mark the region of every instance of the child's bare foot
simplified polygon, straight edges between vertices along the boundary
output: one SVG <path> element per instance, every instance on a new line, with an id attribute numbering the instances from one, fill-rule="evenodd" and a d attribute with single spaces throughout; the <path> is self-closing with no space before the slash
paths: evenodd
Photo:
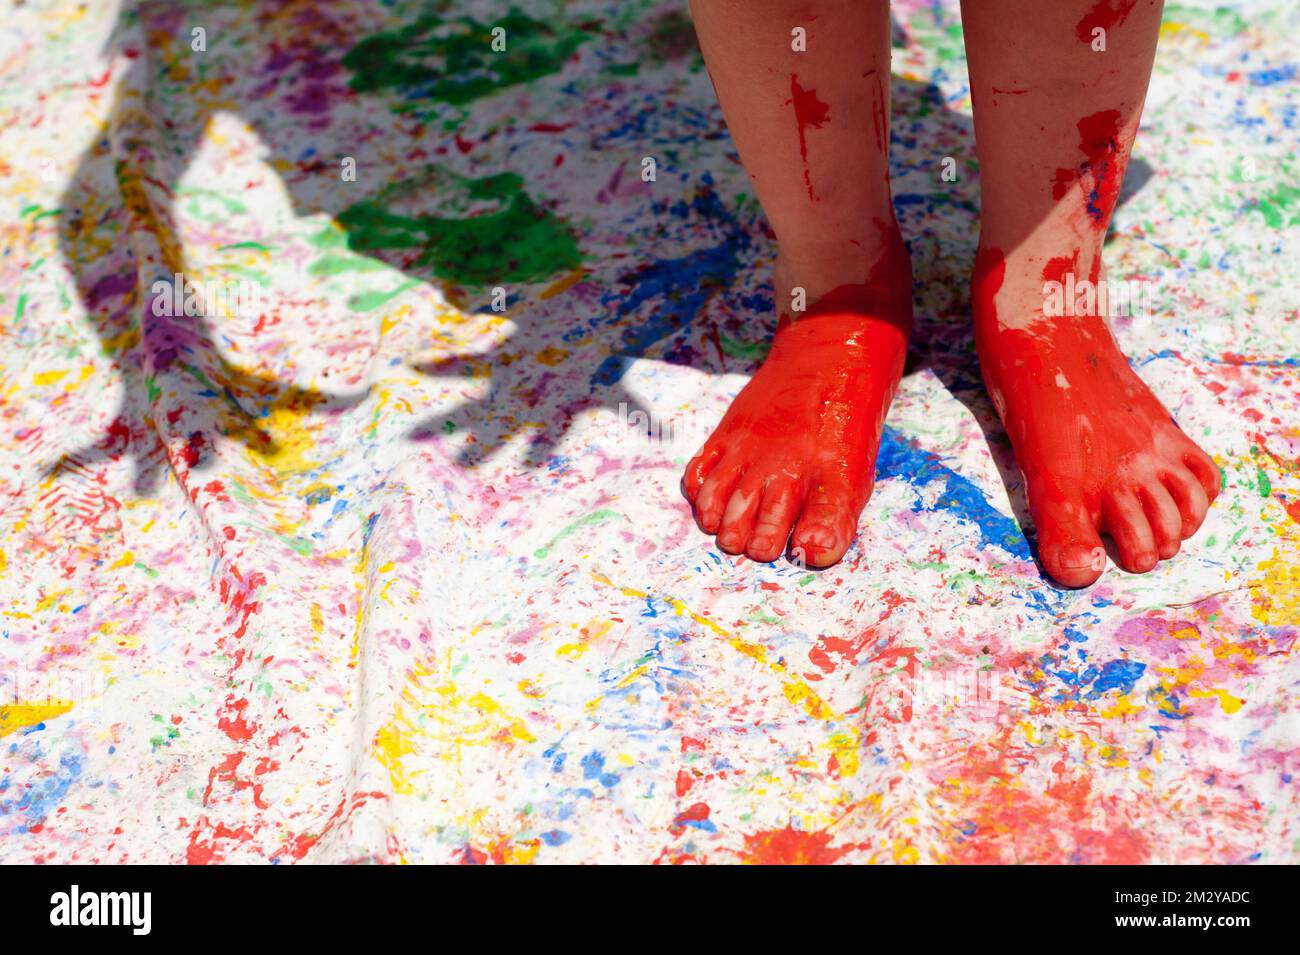
<path id="1" fill-rule="evenodd" d="M 1025 479 L 1031 512 L 1037 527 L 1040 559 L 1054 579 L 1071 587 L 1094 583 L 1104 568 L 1106 556 L 1098 533 L 1107 532 L 1115 541 L 1121 566 L 1132 572 L 1146 572 L 1177 553 L 1181 542 L 1196 532 L 1219 489 L 1219 471 L 1210 458 L 1177 427 L 1164 407 L 1132 370 L 1102 318 L 1095 316 L 1044 316 L 1043 278 L 1050 278 L 1065 260 L 1036 261 L 1022 253 L 1005 260 L 1000 250 L 988 249 L 977 258 L 973 299 L 980 361 L 989 392 L 1009 434 Z"/>
<path id="2" fill-rule="evenodd" d="M 1119 563 L 1129 571 L 1144 572 L 1173 555 L 1201 523 L 1218 489 L 1218 472 L 1209 457 L 1179 430 L 1165 409 L 1131 369 L 1110 334 L 1100 301 L 1101 253 L 1136 133 L 1159 34 L 1161 2 L 1154 0 L 1127 3 L 1125 15 L 1102 28 L 1090 18 L 1091 1 L 982 0 L 962 3 L 981 173 L 981 240 L 972 300 L 983 376 L 1015 447 L 1038 532 L 1040 558 L 1050 574 L 1065 585 L 1084 586 L 1098 579 L 1105 562 L 1099 534 L 1106 531 L 1117 545 Z M 1071 284 L 1090 284 L 1095 301 L 1081 309 L 1047 309 L 1049 282 Z"/>
<path id="3" fill-rule="evenodd" d="M 686 468 L 682 485 L 703 531 L 716 535 L 719 548 L 764 562 L 776 559 L 790 542 L 791 558 L 812 567 L 826 567 L 842 559 L 854 535 L 860 513 L 870 497 L 884 418 L 903 369 L 910 318 L 911 273 L 901 241 L 894 232 L 892 253 L 883 257 L 872 281 L 844 282 L 817 298 L 807 312 L 791 323 L 783 316 L 767 360 L 730 406 L 721 423 Z M 789 268 L 784 260 L 777 270 L 778 301 L 787 300 Z"/>
<path id="4" fill-rule="evenodd" d="M 726 551 L 773 561 L 791 541 L 792 558 L 818 568 L 838 561 L 847 550 L 871 488 L 883 419 L 901 373 L 910 318 L 911 272 L 892 208 L 888 183 L 890 39 L 889 0 L 863 0 L 854 4 L 780 0 L 693 0 L 691 6 L 701 46 L 733 139 L 781 249 L 775 279 L 777 307 L 783 315 L 768 358 L 687 469 L 682 485 L 701 527 Z M 791 295 L 802 289 L 806 311 Z"/>

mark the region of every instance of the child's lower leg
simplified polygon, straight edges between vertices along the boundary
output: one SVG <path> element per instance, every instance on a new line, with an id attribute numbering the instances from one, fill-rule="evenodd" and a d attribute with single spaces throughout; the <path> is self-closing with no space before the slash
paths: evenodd
<path id="1" fill-rule="evenodd" d="M 981 170 L 982 224 L 973 298 L 977 339 L 985 378 L 1017 453 L 1038 531 L 1041 560 L 1056 579 L 1075 586 L 1093 582 L 1105 565 L 1099 530 L 1114 537 L 1122 566 L 1136 572 L 1149 570 L 1196 530 L 1218 488 L 1218 473 L 1211 460 L 1177 428 L 1119 351 L 1096 304 L 1105 279 L 1101 251 L 1139 119 L 1153 61 L 1162 6 L 1160 0 L 1057 0 L 966 0 L 963 13 Z M 1078 290 L 1092 284 L 1092 314 L 1060 313 L 1048 296 L 1051 281 Z"/>
<path id="2" fill-rule="evenodd" d="M 774 292 L 781 323 L 771 354 L 687 470 L 682 482 L 702 528 L 725 550 L 765 561 L 776 558 L 789 540 L 795 554 L 814 567 L 836 562 L 848 548 L 870 491 L 883 418 L 901 373 L 910 321 L 911 272 L 893 214 L 888 187 L 889 20 L 887 0 L 824 4 L 783 0 L 693 0 L 692 10 L 700 42 L 733 138 L 779 243 Z"/>

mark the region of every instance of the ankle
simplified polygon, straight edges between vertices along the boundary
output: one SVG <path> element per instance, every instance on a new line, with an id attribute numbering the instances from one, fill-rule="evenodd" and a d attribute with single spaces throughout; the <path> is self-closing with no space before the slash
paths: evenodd
<path id="1" fill-rule="evenodd" d="M 1076 293 L 1090 287 L 1095 290 L 1104 286 L 1105 273 L 1099 248 L 1091 244 L 1078 245 L 1077 237 L 1069 236 L 1057 241 L 1046 241 L 1037 237 L 1007 250 L 982 237 L 972 272 L 972 314 L 977 328 L 991 323 L 1003 327 L 1020 327 L 1041 318 L 1059 319 L 1072 316 L 1087 317 L 1082 313 L 1062 307 L 1064 300 L 1075 301 Z"/>
<path id="2" fill-rule="evenodd" d="M 855 237 L 780 242 L 774 278 L 777 312 L 784 317 L 795 317 L 818 306 L 862 309 L 904 316 L 911 322 L 912 273 L 910 259 L 896 223 L 891 220 L 887 225 L 877 220 L 875 229 Z"/>

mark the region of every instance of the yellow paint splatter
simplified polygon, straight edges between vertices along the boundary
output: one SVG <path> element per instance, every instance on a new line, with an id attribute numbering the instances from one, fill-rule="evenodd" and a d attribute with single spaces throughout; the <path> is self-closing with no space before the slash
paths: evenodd
<path id="1" fill-rule="evenodd" d="M 52 701 L 47 703 L 29 704 L 23 703 L 0 705 L 0 738 L 22 729 L 39 724 L 68 712 L 72 709 L 73 703 L 69 701 Z"/>
<path id="2" fill-rule="evenodd" d="M 1217 698 L 1223 713 L 1230 715 L 1240 710 L 1245 703 L 1244 699 L 1236 697 L 1221 689 L 1204 689 L 1194 688 L 1189 690 L 1189 696 L 1196 698 Z"/>
<path id="3" fill-rule="evenodd" d="M 552 283 L 540 293 L 540 298 L 548 299 L 561 294 L 583 279 L 587 274 L 585 269 L 579 268 L 569 273 Z"/>
<path id="4" fill-rule="evenodd" d="M 841 718 L 804 680 L 790 675 L 787 665 L 781 660 L 770 660 L 765 647 L 740 638 L 710 619 L 692 611 L 679 599 L 669 596 L 659 595 L 678 615 L 688 617 L 726 641 L 733 649 L 762 665 L 783 681 L 782 692 L 786 699 L 803 710 L 809 717 L 822 721 L 830 721 Z M 856 727 L 851 727 L 844 735 L 853 742 L 850 747 L 837 747 L 837 764 L 839 776 L 851 776 L 858 771 L 858 760 L 839 756 L 844 749 L 850 749 L 856 754 L 860 733 Z M 642 600 L 650 596 L 647 592 L 616 584 L 599 572 L 592 571 L 592 577 L 600 584 L 615 588 L 626 596 Z"/>

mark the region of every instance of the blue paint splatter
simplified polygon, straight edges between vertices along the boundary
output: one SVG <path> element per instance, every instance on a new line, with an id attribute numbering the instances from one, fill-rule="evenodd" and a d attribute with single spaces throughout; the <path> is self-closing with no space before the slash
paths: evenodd
<path id="1" fill-rule="evenodd" d="M 877 461 L 877 479 L 902 478 L 918 489 L 940 480 L 945 485 L 934 504 L 923 504 L 919 499 L 911 506 L 914 512 L 942 510 L 978 527 L 982 547 L 997 546 L 1020 560 L 1032 560 L 1032 551 L 1016 521 L 1005 515 L 991 504 L 977 486 L 942 463 L 938 456 L 922 450 L 888 426 L 884 432 Z"/>
<path id="2" fill-rule="evenodd" d="M 693 214 L 713 226 L 724 239 L 717 245 L 698 250 L 680 258 L 659 260 L 624 278 L 633 287 L 628 294 L 612 292 L 602 297 L 601 305 L 615 309 L 610 322 L 617 322 L 635 314 L 647 303 L 654 303 L 646 317 L 625 327 L 621 333 L 621 353 L 607 357 L 598 367 L 591 378 L 591 387 L 610 386 L 620 381 L 630 363 L 630 357 L 639 357 L 657 342 L 689 327 L 713 295 L 730 286 L 741 267 L 740 252 L 750 246 L 750 236 L 725 207 L 712 188 L 712 178 L 706 173 L 692 201 L 676 203 L 666 211 L 677 217 L 686 218 Z"/>
<path id="3" fill-rule="evenodd" d="M 25 831 L 34 825 L 39 825 L 62 804 L 68 792 L 82 774 L 81 755 L 76 752 L 67 752 L 60 757 L 58 768 L 53 772 L 28 785 L 17 800 L 0 800 L 0 817 L 11 815 L 16 812 L 25 815 L 26 824 L 20 827 L 20 831 Z"/>
<path id="4" fill-rule="evenodd" d="M 597 751 L 592 751 L 580 761 L 584 774 L 584 778 L 598 780 L 603 787 L 611 788 L 620 782 L 620 777 L 615 774 L 604 772 L 605 757 Z"/>
<path id="5" fill-rule="evenodd" d="M 1125 695 L 1132 692 L 1137 681 L 1144 673 L 1146 665 L 1137 661 L 1125 659 L 1116 659 L 1103 665 L 1094 682 L 1087 698 L 1094 699 L 1111 690 L 1118 690 Z"/>
<path id="6" fill-rule="evenodd" d="M 1247 74 L 1252 85 L 1261 86 L 1271 86 L 1294 79 L 1297 72 L 1295 64 L 1288 64 L 1281 67 L 1251 72 Z"/>

